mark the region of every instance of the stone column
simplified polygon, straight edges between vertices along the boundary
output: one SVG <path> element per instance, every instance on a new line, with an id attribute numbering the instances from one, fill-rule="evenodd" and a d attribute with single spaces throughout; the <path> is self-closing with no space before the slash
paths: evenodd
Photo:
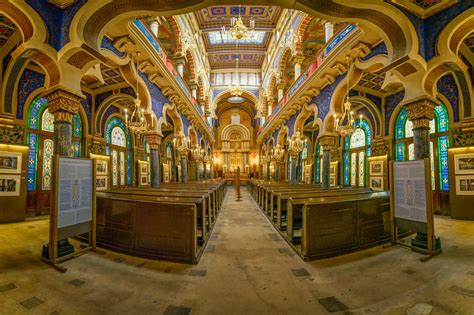
<path id="1" fill-rule="evenodd" d="M 434 108 L 436 104 L 430 100 L 426 99 L 421 99 L 423 100 L 416 101 L 406 105 L 407 113 L 407 118 L 413 122 L 413 133 L 414 149 L 415 159 L 419 159 L 430 158 L 430 122 L 435 116 L 434 112 Z"/>
<path id="2" fill-rule="evenodd" d="M 265 179 L 269 180 L 271 179 L 270 164 L 272 162 L 268 161 L 267 160 L 266 166 L 267 170 L 267 175 L 266 177 L 268 177 Z"/>
<path id="3" fill-rule="evenodd" d="M 320 138 L 321 147 L 323 151 L 322 163 L 321 164 L 322 172 L 322 176 L 321 180 L 323 189 L 329 189 L 330 185 L 330 172 L 331 154 L 331 150 L 337 146 L 337 137 L 333 135 L 325 135 Z"/>
<path id="4" fill-rule="evenodd" d="M 198 85 L 196 84 L 190 84 L 189 86 L 191 89 L 191 93 L 194 99 L 197 100 L 197 91 Z"/>
<path id="5" fill-rule="evenodd" d="M 49 93 L 46 97 L 48 101 L 48 110 L 54 117 L 54 154 L 64 157 L 72 157 L 73 155 L 72 139 L 73 135 L 72 124 L 72 117 L 77 114 L 81 105 L 80 103 L 81 97 L 64 90 L 58 89 Z M 57 256 L 60 257 L 67 255 L 74 252 L 74 247 L 68 241 L 68 239 L 58 240 L 58 247 Z M 50 244 L 49 244 L 45 246 L 43 246 L 42 256 L 49 259 L 49 248 Z"/>
<path id="6" fill-rule="evenodd" d="M 158 36 L 159 23 L 157 19 L 153 19 L 150 23 L 150 28 L 152 32 L 155 36 L 155 37 L 159 37 Z"/>
<path id="7" fill-rule="evenodd" d="M 154 132 L 149 133 L 145 134 L 150 148 L 150 163 L 151 183 L 151 187 L 156 188 L 160 186 L 160 151 L 161 137 L 158 133 Z"/>
<path id="8" fill-rule="evenodd" d="M 301 74 L 301 65 L 304 60 L 304 56 L 296 56 L 293 58 L 294 66 L 294 78 L 295 82 L 300 76 Z"/>
<path id="9" fill-rule="evenodd" d="M 291 183 L 293 185 L 297 184 L 297 167 L 298 153 L 294 152 L 290 152 L 291 171 L 291 179 L 290 177 Z"/>
<path id="10" fill-rule="evenodd" d="M 430 158 L 430 122 L 435 116 L 434 111 L 435 103 L 429 99 L 426 98 L 414 101 L 406 105 L 407 113 L 407 118 L 413 122 L 413 132 L 414 152 L 415 160 L 427 158 Z M 426 234 L 418 232 L 416 236 L 412 241 L 412 246 L 428 249 L 428 247 Z M 439 238 L 434 239 L 435 245 L 435 249 L 441 249 L 441 242 Z"/>
<path id="11" fill-rule="evenodd" d="M 177 71 L 182 78 L 184 77 L 184 67 L 185 59 L 182 57 L 180 57 L 175 60 L 176 64 Z"/>
<path id="12" fill-rule="evenodd" d="M 284 82 L 280 82 L 280 84 L 279 82 L 277 86 L 278 88 L 278 102 L 280 102 L 282 100 L 284 91 L 283 91 L 285 84 Z"/>
<path id="13" fill-rule="evenodd" d="M 187 183 L 187 150 L 184 150 L 179 152 L 181 168 L 181 179 L 182 183 Z"/>
<path id="14" fill-rule="evenodd" d="M 267 107 L 267 114 L 269 117 L 272 113 L 273 109 L 271 104 L 269 102 L 269 105 Z"/>
<path id="15" fill-rule="evenodd" d="M 277 160 L 276 163 L 275 176 L 275 180 L 277 181 L 281 181 L 280 168 L 280 161 Z"/>
<path id="16" fill-rule="evenodd" d="M 333 23 L 329 22 L 326 22 L 324 26 L 325 26 L 325 39 L 326 43 L 333 37 L 334 33 L 334 27 Z"/>
<path id="17" fill-rule="evenodd" d="M 203 179 L 206 180 L 207 180 L 207 162 L 204 158 L 203 165 Z"/>

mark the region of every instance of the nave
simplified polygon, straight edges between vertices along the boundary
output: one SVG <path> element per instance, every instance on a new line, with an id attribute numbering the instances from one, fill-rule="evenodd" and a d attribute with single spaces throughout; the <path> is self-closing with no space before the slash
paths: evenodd
<path id="1" fill-rule="evenodd" d="M 469 314 L 472 310 L 470 291 L 465 289 L 474 287 L 474 237 L 472 233 L 472 222 L 436 217 L 435 223 L 437 232 L 445 244 L 444 253 L 431 260 L 428 265 L 418 262 L 419 254 L 399 247 L 385 249 L 381 246 L 334 258 L 305 262 L 297 256 L 273 227 L 246 189 L 242 189 L 242 202 L 236 202 L 236 190 L 229 187 L 211 237 L 198 264 L 187 265 L 135 257 L 107 251 L 106 255 L 88 254 L 63 263 L 68 269 L 67 273 L 60 273 L 42 263 L 39 258 L 38 248 L 47 241 L 49 221 L 44 217 L 0 226 L 0 278 L 0 314 L 105 314 L 189 314 L 327 314 L 345 310 L 353 314 L 405 314 L 408 310 L 420 315 L 422 310 L 431 310 L 431 314 Z M 24 304 L 31 306 L 28 311 Z M 332 297 L 341 303 L 335 303 Z"/>

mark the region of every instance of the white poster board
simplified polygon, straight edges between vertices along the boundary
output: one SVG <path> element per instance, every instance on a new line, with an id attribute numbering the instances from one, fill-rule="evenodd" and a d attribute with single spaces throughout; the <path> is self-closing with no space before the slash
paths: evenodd
<path id="1" fill-rule="evenodd" d="M 58 196 L 58 216 L 57 227 L 61 228 L 87 222 L 92 221 L 93 185 L 93 160 L 60 157 L 58 168 L 58 184 L 57 188 Z"/>
<path id="2" fill-rule="evenodd" d="M 418 222 L 427 223 L 427 198 L 426 193 L 427 189 L 426 184 L 426 177 L 425 160 L 416 160 L 414 161 L 402 161 L 393 163 L 394 191 L 394 217 Z"/>

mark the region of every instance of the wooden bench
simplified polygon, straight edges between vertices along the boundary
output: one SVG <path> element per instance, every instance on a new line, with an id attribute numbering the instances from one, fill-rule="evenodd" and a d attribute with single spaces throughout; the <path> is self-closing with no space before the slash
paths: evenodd
<path id="1" fill-rule="evenodd" d="M 141 189 L 133 189 L 128 190 L 115 190 L 103 192 L 104 195 L 108 197 L 127 198 L 132 195 L 134 199 L 141 198 L 141 200 L 145 200 L 161 202 L 175 202 L 179 203 L 182 202 L 195 204 L 197 209 L 197 223 L 198 233 L 202 238 L 204 242 L 214 223 L 213 216 L 213 212 L 209 204 L 205 195 L 199 194 L 185 194 L 177 193 L 171 194 L 167 193 L 166 195 L 151 190 Z"/>
<path id="2" fill-rule="evenodd" d="M 380 244 L 390 239 L 390 192 L 373 192 L 359 194 L 311 198 L 304 201 L 297 201 L 303 203 L 301 223 L 301 246 L 299 250 L 300 255 L 306 260 L 330 257 Z M 288 238 L 298 251 L 298 241 L 294 236 L 294 228 L 288 225 Z M 289 215 L 292 211 L 291 205 L 288 209 Z"/>
<path id="3" fill-rule="evenodd" d="M 197 263 L 204 249 L 198 245 L 197 220 L 197 208 L 195 203 L 153 201 L 140 199 L 144 196 L 129 196 L 121 198 L 108 196 L 104 193 L 97 193 L 97 245 L 134 255 L 157 259 L 168 260 L 185 263 Z"/>

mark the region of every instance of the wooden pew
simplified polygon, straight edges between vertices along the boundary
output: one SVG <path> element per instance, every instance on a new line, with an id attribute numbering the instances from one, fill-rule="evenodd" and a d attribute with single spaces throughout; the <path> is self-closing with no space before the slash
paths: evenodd
<path id="1" fill-rule="evenodd" d="M 302 217 L 302 230 L 300 255 L 306 260 L 330 257 L 381 244 L 390 239 L 390 192 L 374 192 L 347 196 L 337 196 L 315 198 L 304 203 Z"/>
<path id="2" fill-rule="evenodd" d="M 106 193 L 97 192 L 97 245 L 134 255 L 157 259 L 162 259 L 185 263 L 197 263 L 203 251 L 203 247 L 199 247 L 197 240 L 197 209 L 195 203 L 153 201 L 149 200 L 142 200 L 143 196 L 128 195 L 122 198 L 106 196 Z"/>
<path id="3" fill-rule="evenodd" d="M 215 221 L 213 219 L 212 210 L 209 206 L 208 199 L 205 195 L 193 193 L 189 194 L 176 193 L 172 194 L 167 193 L 166 195 L 152 190 L 144 189 L 129 189 L 125 190 L 113 190 L 104 192 L 106 197 L 126 198 L 129 196 L 138 196 L 143 200 L 163 202 L 182 202 L 195 204 L 197 209 L 197 216 L 198 232 L 201 232 L 202 237 L 205 241 L 207 235 L 210 231 Z"/>
<path id="4" fill-rule="evenodd" d="M 309 198 L 315 197 L 334 196 L 338 196 L 344 194 L 349 195 L 363 193 L 369 193 L 373 191 L 368 188 L 361 188 L 343 187 L 345 188 L 340 188 L 320 189 L 309 192 L 288 191 L 279 193 L 277 194 L 276 223 L 277 227 L 281 230 L 285 228 L 285 223 L 288 224 L 288 206 L 290 203 L 290 198 L 293 205 L 296 207 L 301 206 L 297 209 L 301 210 L 302 204 L 298 203 L 299 201 L 303 201 Z"/>

